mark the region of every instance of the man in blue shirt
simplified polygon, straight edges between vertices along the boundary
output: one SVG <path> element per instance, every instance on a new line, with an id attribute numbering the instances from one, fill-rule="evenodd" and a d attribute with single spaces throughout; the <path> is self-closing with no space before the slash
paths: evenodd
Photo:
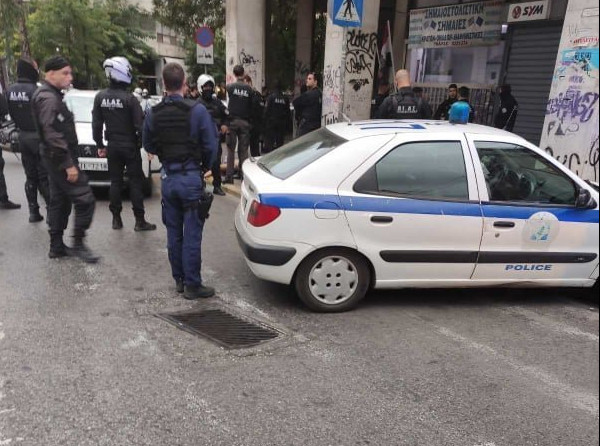
<path id="1" fill-rule="evenodd" d="M 210 115 L 204 106 L 198 103 L 184 98 L 185 75 L 182 67 L 176 63 L 165 64 L 162 74 L 163 82 L 167 95 L 146 117 L 143 130 L 143 144 L 150 157 L 157 155 L 163 166 L 161 174 L 162 186 L 163 221 L 167 228 L 168 254 L 177 290 L 187 299 L 211 297 L 215 292 L 214 288 L 204 285 L 200 273 L 202 232 L 205 220 L 198 212 L 199 203 L 204 194 L 204 174 L 213 165 L 217 150 L 218 138 L 215 126 Z"/>

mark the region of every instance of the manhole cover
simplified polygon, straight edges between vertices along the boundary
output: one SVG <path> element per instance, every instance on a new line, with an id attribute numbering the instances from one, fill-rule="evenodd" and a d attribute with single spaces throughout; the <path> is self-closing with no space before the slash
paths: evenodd
<path id="1" fill-rule="evenodd" d="M 276 330 L 265 325 L 245 320 L 219 309 L 209 309 L 199 311 L 171 314 L 158 314 L 157 316 L 169 322 L 186 331 L 203 336 L 227 348 L 240 348 L 251 347 L 278 337 L 280 333 Z"/>

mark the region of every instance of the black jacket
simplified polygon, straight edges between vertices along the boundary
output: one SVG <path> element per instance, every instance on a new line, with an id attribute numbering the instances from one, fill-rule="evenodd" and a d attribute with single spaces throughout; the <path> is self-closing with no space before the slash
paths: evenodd
<path id="1" fill-rule="evenodd" d="M 448 98 L 440 104 L 437 109 L 433 116 L 433 119 L 440 120 L 448 120 L 450 107 L 459 99 L 456 98 Z"/>
<path id="2" fill-rule="evenodd" d="M 494 126 L 497 128 L 504 129 L 510 131 L 512 131 L 514 127 L 517 115 L 518 109 L 518 104 L 515 98 L 510 94 L 506 94 L 504 93 L 500 95 L 500 104 L 499 109 L 495 117 L 494 122 Z"/>
<path id="3" fill-rule="evenodd" d="M 143 112 L 140 103 L 134 95 L 126 90 L 126 84 L 113 83 L 110 87 L 101 91 L 96 95 L 92 112 L 92 127 L 94 140 L 99 148 L 103 148 L 103 128 L 105 127 L 105 138 L 108 142 L 108 147 L 123 148 L 141 148 L 141 136 L 143 121 Z"/>
<path id="4" fill-rule="evenodd" d="M 402 87 L 396 93 L 385 98 L 377 112 L 377 118 L 384 119 L 426 119 L 431 118 L 431 111 L 429 106 L 421 99 L 416 97 L 410 87 Z"/>
<path id="5" fill-rule="evenodd" d="M 210 114 L 217 127 L 218 132 L 220 132 L 220 127 L 223 125 L 229 125 L 229 112 L 227 108 L 219 99 L 214 96 L 212 96 L 208 99 L 201 95 L 197 100 L 197 101 L 205 106 L 207 110 Z"/>
<path id="6" fill-rule="evenodd" d="M 17 82 L 9 87 L 6 92 L 9 113 L 17 128 L 22 131 L 31 132 L 36 132 L 31 109 L 31 99 L 34 93 L 37 89 L 38 73 L 34 66 L 25 60 L 19 60 L 17 66 L 17 73 L 18 77 Z"/>
<path id="7" fill-rule="evenodd" d="M 247 84 L 239 80 L 234 83 L 230 84 L 226 87 L 228 95 L 228 106 L 231 119 L 239 118 L 247 121 L 251 121 L 255 99 L 254 96 L 254 90 Z"/>
<path id="8" fill-rule="evenodd" d="M 43 155 L 48 158 L 55 167 L 65 169 L 73 166 L 77 156 L 77 147 L 78 143 L 73 116 L 63 101 L 63 95 L 61 91 L 46 82 L 33 93 L 31 105 L 35 124 L 41 140 L 41 150 Z"/>
<path id="9" fill-rule="evenodd" d="M 290 115 L 290 105 L 289 100 L 280 90 L 272 93 L 267 97 L 264 116 L 265 116 L 265 128 L 279 128 L 281 127 L 286 128 L 290 123 L 291 118 Z"/>
<path id="10" fill-rule="evenodd" d="M 297 120 L 300 122 L 300 126 L 307 125 L 316 125 L 320 127 L 322 111 L 322 92 L 317 88 L 308 90 L 295 99 L 293 100 L 293 104 Z"/>

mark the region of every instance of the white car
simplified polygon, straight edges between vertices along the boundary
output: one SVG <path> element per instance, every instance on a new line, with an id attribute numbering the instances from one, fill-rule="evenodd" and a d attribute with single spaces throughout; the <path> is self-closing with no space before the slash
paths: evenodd
<path id="1" fill-rule="evenodd" d="M 68 91 L 65 95 L 64 100 L 68 108 L 74 115 L 77 136 L 79 145 L 78 150 L 79 168 L 86 173 L 89 179 L 89 184 L 93 187 L 110 187 L 110 181 L 107 158 L 99 158 L 97 152 L 97 148 L 92 135 L 92 111 L 95 97 L 98 91 L 84 90 L 78 90 L 74 89 Z M 146 151 L 142 148 L 140 153 L 145 180 L 143 183 L 143 191 L 145 196 L 150 196 L 152 192 L 152 183 L 151 174 L 160 170 L 160 164 L 156 156 L 151 162 L 148 160 Z M 125 179 L 127 182 L 127 175 L 125 172 Z"/>
<path id="2" fill-rule="evenodd" d="M 304 303 L 316 311 L 342 311 L 354 307 L 371 288 L 384 289 L 411 287 L 587 287 L 598 295 L 599 210 L 597 190 L 539 149 L 513 133 L 475 124 L 461 125 L 438 121 L 406 121 L 376 120 L 330 125 L 297 139 L 263 157 L 248 160 L 243 166 L 244 179 L 235 221 L 239 242 L 251 271 L 259 278 L 285 284 L 293 284 Z"/>

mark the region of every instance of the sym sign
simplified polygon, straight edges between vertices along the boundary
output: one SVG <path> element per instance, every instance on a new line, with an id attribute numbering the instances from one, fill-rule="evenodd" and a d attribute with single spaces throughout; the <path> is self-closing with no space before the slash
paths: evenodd
<path id="1" fill-rule="evenodd" d="M 509 7 L 507 22 L 519 22 L 537 20 L 543 20 L 549 18 L 549 0 L 543 0 L 539 1 L 532 1 L 523 3 L 511 4 Z"/>

